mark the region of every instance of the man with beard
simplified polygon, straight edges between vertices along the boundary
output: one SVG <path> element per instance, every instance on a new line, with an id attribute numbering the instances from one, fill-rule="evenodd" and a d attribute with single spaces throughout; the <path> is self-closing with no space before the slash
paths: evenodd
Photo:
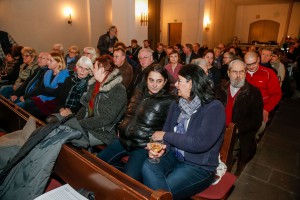
<path id="1" fill-rule="evenodd" d="M 256 142 L 255 135 L 258 129 L 260 128 L 263 117 L 263 101 L 262 96 L 259 89 L 250 84 L 246 79 L 246 66 L 244 62 L 239 60 L 233 60 L 229 65 L 228 72 L 228 76 L 230 81 L 216 88 L 216 98 L 220 100 L 224 104 L 225 108 L 226 116 L 226 126 L 230 123 L 235 123 L 236 131 L 236 144 L 235 146 L 238 151 L 237 158 L 237 168 L 235 172 L 236 175 L 240 175 L 240 174 L 246 165 L 252 158 L 256 151 Z"/>

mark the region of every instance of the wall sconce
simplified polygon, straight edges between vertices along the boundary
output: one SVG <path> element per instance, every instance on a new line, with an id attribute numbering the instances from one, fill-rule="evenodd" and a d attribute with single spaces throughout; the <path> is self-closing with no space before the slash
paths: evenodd
<path id="1" fill-rule="evenodd" d="M 140 23 L 141 21 L 141 26 L 147 26 L 148 24 L 148 14 L 144 12 L 141 12 L 141 16 Z"/>
<path id="2" fill-rule="evenodd" d="M 209 18 L 207 15 L 204 19 L 204 23 L 203 21 L 205 31 L 208 32 L 209 31 L 211 27 L 211 23 Z"/>
<path id="3" fill-rule="evenodd" d="M 148 0 L 135 0 L 135 11 L 136 19 L 140 21 L 142 27 L 143 26 L 147 26 L 148 24 Z"/>
<path id="4" fill-rule="evenodd" d="M 64 12 L 66 17 L 67 17 L 67 23 L 71 25 L 72 25 L 72 9 L 68 7 L 69 8 L 65 8 Z"/>
<path id="5" fill-rule="evenodd" d="M 210 23 L 207 23 L 205 26 L 205 30 L 207 33 L 210 29 Z"/>

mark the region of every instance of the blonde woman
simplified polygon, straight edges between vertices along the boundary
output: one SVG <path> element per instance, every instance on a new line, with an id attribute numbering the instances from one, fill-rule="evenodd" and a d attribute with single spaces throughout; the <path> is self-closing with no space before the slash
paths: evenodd
<path id="1" fill-rule="evenodd" d="M 52 91 L 62 86 L 65 80 L 69 75 L 64 59 L 61 54 L 55 53 L 51 53 L 48 59 L 48 66 L 49 70 L 45 73 L 42 85 L 38 88 L 35 91 L 31 92 L 31 97 L 26 99 L 24 109 L 31 113 L 42 120 L 46 117 L 53 113 L 57 110 L 58 104 L 57 95 Z"/>

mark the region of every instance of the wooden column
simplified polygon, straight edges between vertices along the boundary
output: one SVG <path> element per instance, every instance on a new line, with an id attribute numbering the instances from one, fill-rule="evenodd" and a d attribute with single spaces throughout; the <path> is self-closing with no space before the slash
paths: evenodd
<path id="1" fill-rule="evenodd" d="M 149 39 L 151 43 L 151 47 L 154 51 L 156 49 L 156 45 L 159 41 L 160 43 L 160 16 L 161 0 L 148 0 L 148 39 Z"/>

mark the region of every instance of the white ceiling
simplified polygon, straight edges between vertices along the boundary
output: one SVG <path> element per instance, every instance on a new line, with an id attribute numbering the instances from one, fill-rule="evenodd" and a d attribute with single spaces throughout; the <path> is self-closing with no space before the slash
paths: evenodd
<path id="1" fill-rule="evenodd" d="M 238 5 L 254 5 L 271 4 L 282 4 L 280 3 L 284 4 L 289 3 L 294 1 L 295 2 L 300 2 L 300 0 L 233 0 L 233 2 L 234 2 Z"/>

